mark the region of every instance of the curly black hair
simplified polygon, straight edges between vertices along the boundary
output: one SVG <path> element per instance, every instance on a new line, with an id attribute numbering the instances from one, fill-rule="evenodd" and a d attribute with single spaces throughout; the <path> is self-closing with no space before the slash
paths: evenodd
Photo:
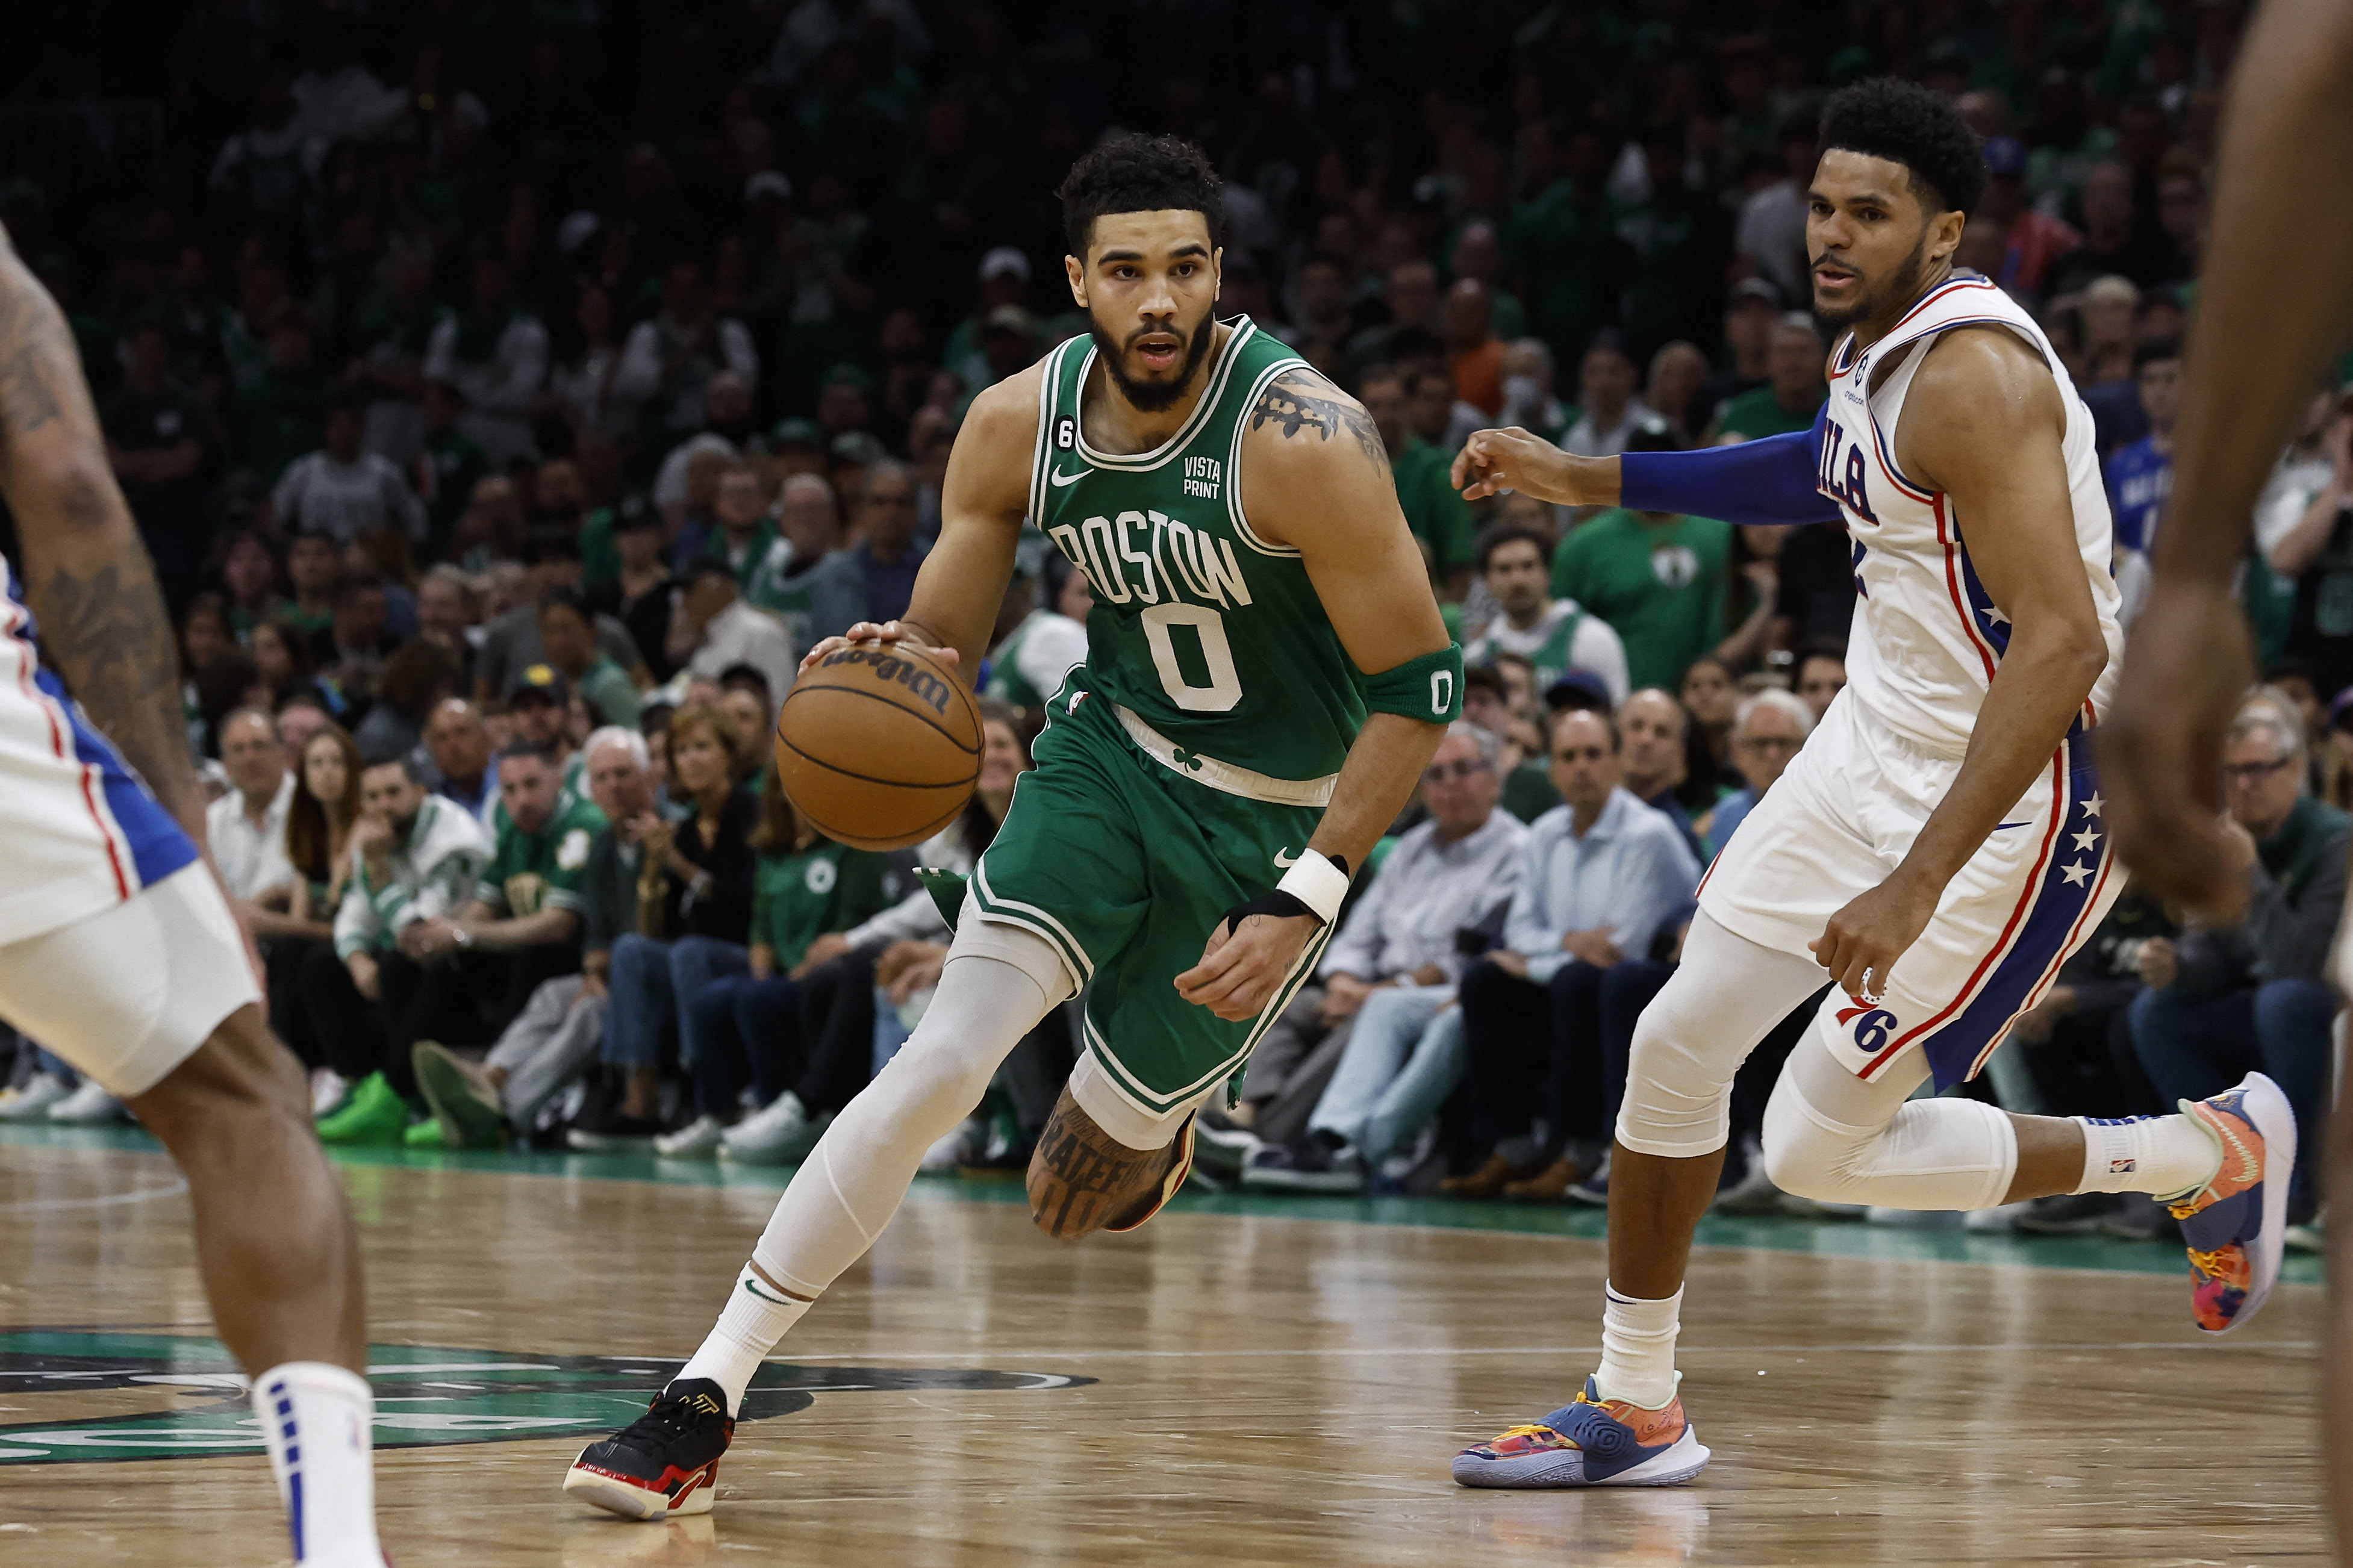
<path id="1" fill-rule="evenodd" d="M 1822 150 L 1841 149 L 1901 163 L 1908 171 L 1915 192 L 1935 211 L 1974 212 L 1982 196 L 1989 175 L 1980 142 L 1951 100 L 1932 89 L 1891 77 L 1859 81 L 1831 95 L 1821 113 L 1819 144 Z"/>
<path id="2" fill-rule="evenodd" d="M 1203 214 L 1213 247 L 1222 241 L 1223 214 L 1219 178 L 1206 153 L 1194 143 L 1173 135 L 1120 132 L 1108 135 L 1075 163 L 1059 189 L 1070 253 L 1084 258 L 1095 218 L 1110 214 L 1166 210 L 1193 210 Z"/>

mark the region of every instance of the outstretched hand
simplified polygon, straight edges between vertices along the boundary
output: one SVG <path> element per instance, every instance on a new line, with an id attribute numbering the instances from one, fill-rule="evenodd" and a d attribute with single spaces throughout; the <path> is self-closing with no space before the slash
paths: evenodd
<path id="1" fill-rule="evenodd" d="M 1604 504 L 1615 499 L 1594 485 L 1585 469 L 1599 466 L 1591 460 L 1575 458 L 1523 427 L 1484 429 L 1472 435 L 1452 462 L 1450 479 L 1468 501 L 1482 499 L 1510 489 L 1554 503 L 1572 505 Z"/>
<path id="2" fill-rule="evenodd" d="M 895 620 L 883 623 L 860 622 L 851 626 L 846 634 L 825 638 L 810 648 L 801 660 L 796 674 L 805 675 L 819 661 L 835 653 L 860 644 L 904 645 L 925 653 L 944 665 L 958 666 L 961 658 L 956 648 L 929 642 L 924 628 L 912 622 Z"/>
<path id="3" fill-rule="evenodd" d="M 1208 1007 L 1217 1017 L 1233 1022 L 1259 1017 L 1282 987 L 1322 922 L 1313 914 L 1284 916 L 1254 914 L 1231 930 L 1222 918 L 1214 927 L 1198 964 L 1176 977 L 1174 984 L 1185 1002 Z"/>

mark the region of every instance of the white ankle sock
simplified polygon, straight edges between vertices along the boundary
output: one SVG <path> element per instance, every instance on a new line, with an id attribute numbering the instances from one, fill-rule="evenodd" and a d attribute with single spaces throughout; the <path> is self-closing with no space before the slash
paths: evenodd
<path id="1" fill-rule="evenodd" d="M 704 1342 L 677 1375 L 679 1381 L 706 1377 L 723 1386 L 729 1415 L 738 1415 L 744 1394 L 763 1360 L 813 1303 L 789 1297 L 764 1279 L 748 1262 L 741 1272 L 724 1308 Z"/>
<path id="2" fill-rule="evenodd" d="M 1644 1300 L 1625 1296 L 1606 1285 L 1602 1360 L 1595 1377 L 1597 1392 L 1603 1400 L 1622 1400 L 1645 1408 L 1658 1409 L 1673 1401 L 1680 1374 L 1672 1367 L 1683 1290 L 1664 1300 Z"/>
<path id="3" fill-rule="evenodd" d="M 380 1562 L 374 1511 L 372 1461 L 373 1396 L 366 1381 L 344 1368 L 327 1363 L 297 1362 L 273 1367 L 254 1379 L 249 1397 L 259 1418 L 272 1470 L 288 1513 L 297 1564 Z"/>
<path id="4" fill-rule="evenodd" d="M 2162 1198 L 2174 1197 L 2206 1184 L 2219 1169 L 2221 1154 L 2218 1140 L 2191 1116 L 2179 1115 L 2115 1119 L 2072 1118 L 2083 1128 L 2085 1146 L 2084 1170 L 2075 1193 L 2145 1193 Z"/>

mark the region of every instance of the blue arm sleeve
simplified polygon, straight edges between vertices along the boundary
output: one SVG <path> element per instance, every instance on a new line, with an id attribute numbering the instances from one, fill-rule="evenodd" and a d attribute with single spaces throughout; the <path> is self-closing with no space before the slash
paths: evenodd
<path id="1" fill-rule="evenodd" d="M 1746 525 L 1798 525 L 1839 520 L 1838 504 L 1816 489 L 1826 416 L 1819 416 L 1811 429 L 1729 446 L 1679 452 L 1627 453 L 1621 458 L 1621 505 L 1633 510 L 1702 516 Z"/>

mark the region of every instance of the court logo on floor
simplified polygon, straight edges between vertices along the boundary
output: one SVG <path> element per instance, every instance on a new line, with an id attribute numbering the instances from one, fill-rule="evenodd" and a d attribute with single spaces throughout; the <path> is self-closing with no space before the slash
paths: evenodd
<path id="1" fill-rule="evenodd" d="M 237 1365 L 216 1341 L 200 1337 L 77 1328 L 0 1330 L 0 1403 L 25 1419 L 0 1422 L 0 1465 L 108 1462 L 262 1452 L 260 1437 Z M 378 1447 L 406 1447 L 597 1436 L 628 1424 L 681 1363 L 672 1359 L 524 1354 L 462 1348 L 381 1345 L 370 1347 L 369 1376 L 376 1395 L 375 1437 Z M 1045 1391 L 1086 1385 L 1092 1378 L 1053 1373 L 773 1364 L 763 1366 L 744 1401 L 743 1419 L 758 1420 L 806 1409 L 820 1394 L 916 1391 Z"/>

